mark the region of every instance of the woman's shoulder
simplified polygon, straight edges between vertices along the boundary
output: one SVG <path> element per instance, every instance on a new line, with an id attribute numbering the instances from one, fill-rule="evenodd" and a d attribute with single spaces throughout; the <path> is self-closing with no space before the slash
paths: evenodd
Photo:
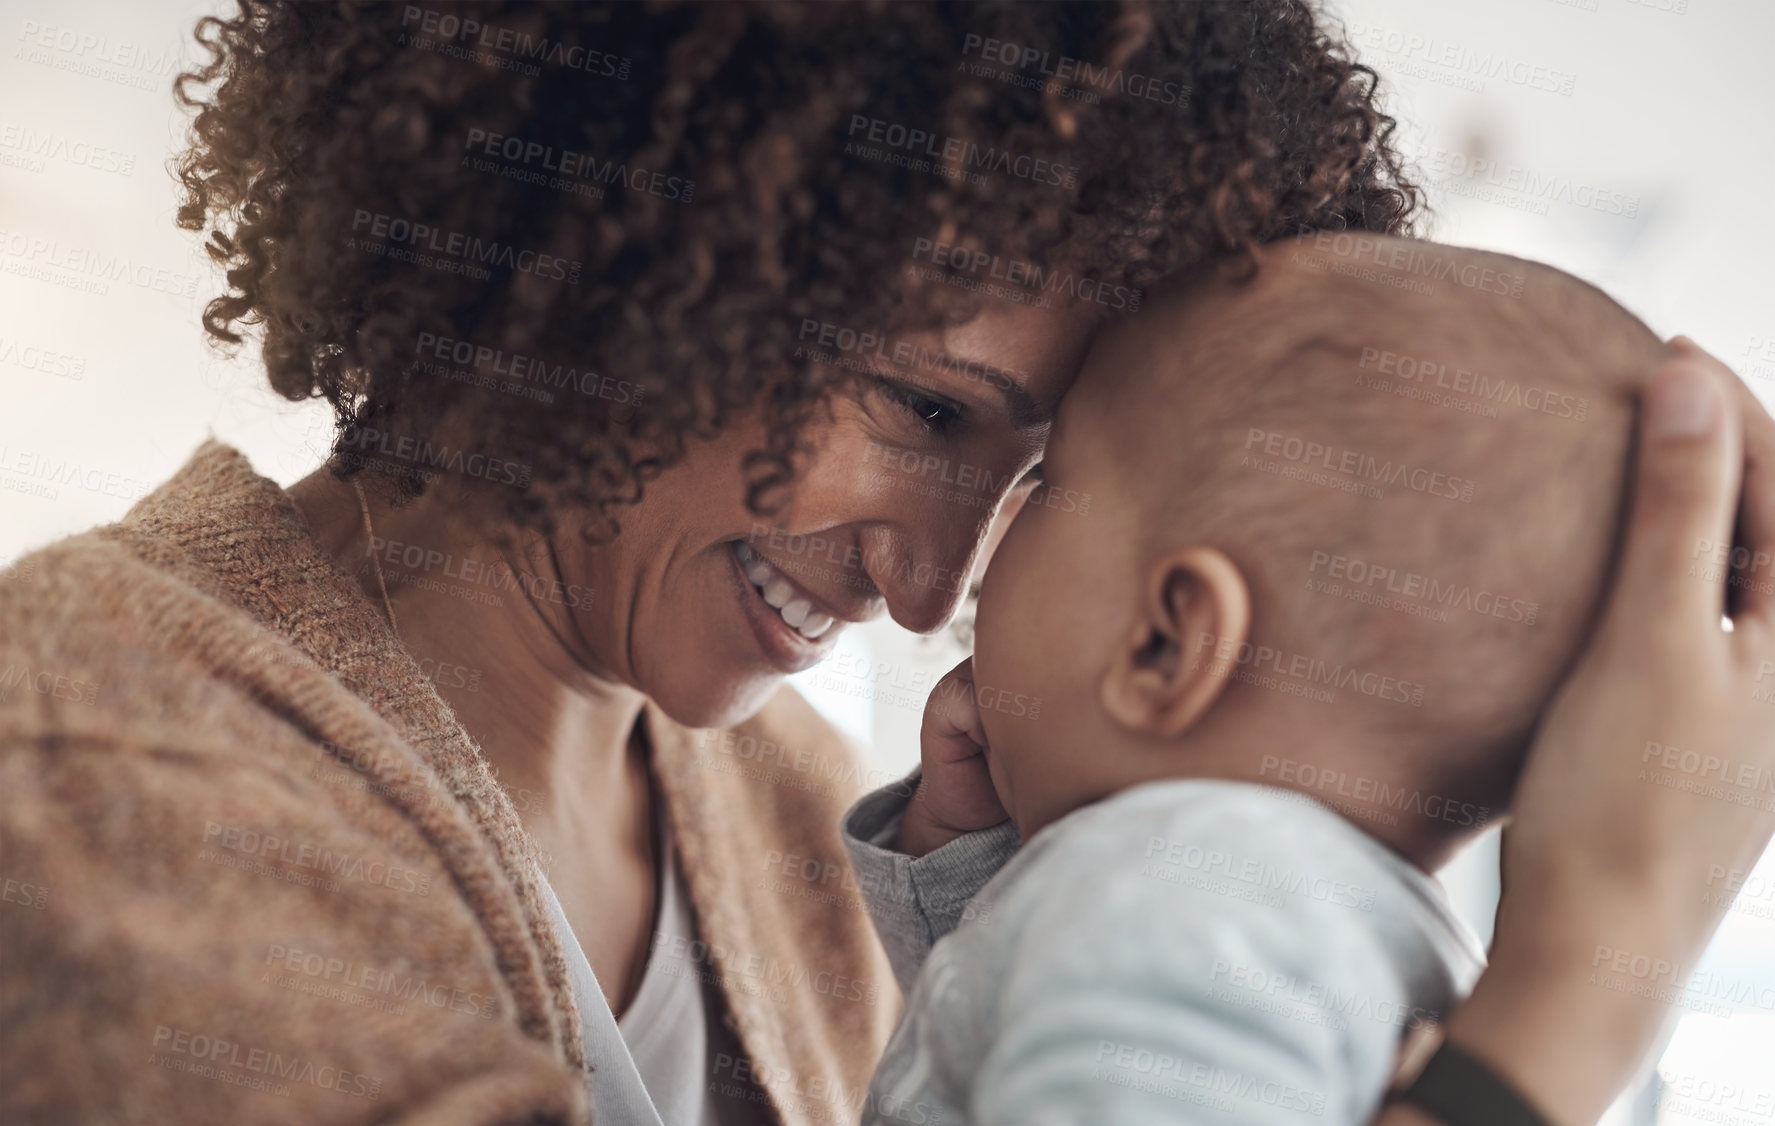
<path id="1" fill-rule="evenodd" d="M 21 557 L 0 572 L 0 748 L 24 741 L 74 739 L 123 751 L 133 748 L 178 748 L 183 755 L 235 757 L 261 749 L 240 739 L 267 703 L 250 688 L 253 681 L 305 660 L 297 649 L 227 600 L 224 590 L 186 562 L 177 546 L 125 520 L 62 539 Z"/>
<path id="2" fill-rule="evenodd" d="M 156 609 L 173 607 L 198 594 L 184 587 L 101 529 L 72 536 L 25 555 L 0 572 L 0 742 L 7 734 L 79 732 L 94 737 L 119 737 L 131 714 L 167 717 L 203 688 L 203 679 L 174 652 L 178 631 Z"/>
<path id="3" fill-rule="evenodd" d="M 180 1117 L 197 1079 L 174 1070 L 222 1078 L 191 1122 L 247 1118 L 267 1061 L 275 1054 L 299 1080 L 278 1085 L 297 1118 L 376 1116 L 498 1075 L 521 1106 L 570 1118 L 584 1096 L 551 1020 L 541 952 L 523 939 L 516 902 L 494 876 L 498 863 L 465 815 L 418 765 L 418 756 L 302 649 L 204 578 L 176 539 L 129 520 L 52 543 L 0 571 L 0 844 L 8 901 L 0 915 L 0 941 L 9 951 L 0 985 L 55 1016 L 66 1037 L 47 1038 L 30 1022 L 0 1045 L 34 1074 L 34 1089 L 79 1116 Z M 74 1039 L 89 1046 L 73 1065 L 59 1046 Z M 110 1078 L 97 1088 L 83 1078 L 97 1068 Z M 459 889 L 484 889 L 472 903 Z"/>

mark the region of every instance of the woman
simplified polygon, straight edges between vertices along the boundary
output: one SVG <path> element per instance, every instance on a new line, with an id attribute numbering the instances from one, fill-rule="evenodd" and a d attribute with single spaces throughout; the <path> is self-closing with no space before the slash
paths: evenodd
<path id="1" fill-rule="evenodd" d="M 225 342 L 260 324 L 271 383 L 289 398 L 326 397 L 340 421 L 329 464 L 286 492 L 214 442 L 122 522 L 44 549 L 0 597 L 0 645 L 9 661 L 93 687 L 76 698 L 17 692 L 0 707 L 6 869 L 49 889 L 41 911 L 5 914 L 6 1109 L 34 1119 L 573 1121 L 682 1123 L 852 1120 L 898 1004 L 892 976 L 854 888 L 836 823 L 862 788 L 856 758 L 781 680 L 821 659 L 845 625 L 881 615 L 926 632 L 954 613 L 996 517 L 1036 501 L 1044 430 L 1095 325 L 1160 276 L 1301 228 L 1404 230 L 1415 213 L 1366 71 L 1348 62 L 1295 0 L 1147 5 L 290 5 L 250 2 L 235 19 L 199 24 L 213 61 L 180 85 L 196 115 L 180 216 L 228 272 L 205 326 Z M 1744 759 L 1775 760 L 1734 691 L 1770 647 L 1756 628 L 1717 638 L 1717 594 L 1665 565 L 1701 534 L 1728 540 L 1742 409 L 1691 356 L 1667 384 L 1712 399 L 1685 433 L 1646 442 L 1640 514 L 1610 624 L 1549 721 L 1523 794 L 1495 963 L 1452 1032 L 1562 1122 L 1596 1114 L 1656 1034 L 1656 1015 L 1570 982 L 1579 934 L 1689 956 L 1710 934 L 1677 863 L 1754 857 L 1769 828 L 1616 783 L 1608 748 L 1689 731 L 1694 716 Z M 931 854 L 889 864 L 926 891 L 965 889 L 976 843 L 896 812 L 878 844 Z M 1770 455 L 1766 419 L 1745 414 L 1759 474 Z M 942 809 L 943 769 L 932 769 L 916 810 Z M 1623 856 L 1621 817 L 1644 823 Z M 1619 608 L 1668 607 L 1649 624 Z"/>

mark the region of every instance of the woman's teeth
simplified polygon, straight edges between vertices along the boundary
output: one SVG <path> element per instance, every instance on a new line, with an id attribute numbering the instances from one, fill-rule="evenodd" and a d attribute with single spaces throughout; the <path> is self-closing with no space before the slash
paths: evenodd
<path id="1" fill-rule="evenodd" d="M 765 602 L 777 611 L 788 625 L 809 640 L 816 640 L 829 630 L 835 620 L 829 615 L 814 611 L 809 599 L 795 597 L 795 588 L 770 564 L 743 542 L 736 542 L 735 549 L 747 578 L 760 592 Z"/>

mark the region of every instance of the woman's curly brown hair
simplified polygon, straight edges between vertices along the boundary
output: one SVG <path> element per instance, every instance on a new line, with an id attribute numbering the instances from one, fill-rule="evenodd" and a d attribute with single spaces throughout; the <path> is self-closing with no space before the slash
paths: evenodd
<path id="1" fill-rule="evenodd" d="M 326 398 L 337 415 L 333 469 L 345 477 L 366 465 L 366 433 L 389 464 L 461 468 L 518 523 L 549 528 L 565 505 L 596 512 L 601 529 L 692 441 L 759 409 L 768 435 L 744 466 L 754 507 L 794 476 L 801 424 L 845 375 L 799 351 L 807 322 L 882 330 L 958 323 L 978 308 L 962 289 L 909 276 L 914 238 L 931 237 L 1129 288 L 1306 228 L 1406 232 L 1422 206 L 1390 141 L 1394 123 L 1376 108 L 1376 76 L 1323 30 L 1304 0 L 861 3 L 366 3 L 241 0 L 238 15 L 197 24 L 211 61 L 177 80 L 180 103 L 199 111 L 176 169 L 185 189 L 178 218 L 225 268 L 229 291 L 208 304 L 203 322 L 214 340 L 239 345 L 242 326 L 260 326 L 271 385 L 288 399 Z M 473 420 L 464 449 L 447 446 L 445 418 Z M 452 362 L 480 351 L 474 371 Z"/>

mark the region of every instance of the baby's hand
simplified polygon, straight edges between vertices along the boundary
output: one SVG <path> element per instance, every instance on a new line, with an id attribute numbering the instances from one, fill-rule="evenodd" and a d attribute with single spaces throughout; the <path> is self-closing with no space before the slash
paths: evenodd
<path id="1" fill-rule="evenodd" d="M 928 700 L 921 729 L 922 781 L 907 809 L 901 828 L 901 849 L 920 856 L 964 834 L 1002 823 L 1009 817 L 992 784 L 986 760 L 986 739 L 977 709 L 972 674 L 972 658 L 962 661 L 939 681 Z"/>

